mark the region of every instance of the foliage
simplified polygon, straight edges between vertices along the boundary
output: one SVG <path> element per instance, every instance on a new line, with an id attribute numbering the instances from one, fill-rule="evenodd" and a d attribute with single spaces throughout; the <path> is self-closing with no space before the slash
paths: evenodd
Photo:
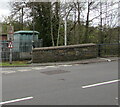
<path id="1" fill-rule="evenodd" d="M 53 46 L 64 45 L 65 32 L 67 33 L 67 44 L 70 45 L 85 43 L 92 43 L 90 42 L 97 43 L 116 43 L 118 42 L 118 38 L 117 21 L 119 16 L 117 16 L 118 12 L 117 3 L 119 2 L 113 1 L 114 2 L 106 0 L 105 2 L 103 2 L 93 0 L 94 1 L 78 2 L 66 2 L 68 3 L 60 2 L 17 2 L 11 3 L 12 10 L 11 14 L 12 15 L 5 19 L 3 23 L 4 26 L 3 31 L 5 31 L 6 27 L 10 22 L 13 26 L 14 24 L 15 31 L 20 30 L 36 30 L 40 32 L 40 34 L 39 38 L 43 38 L 43 46 L 47 47 L 48 46 Z M 67 31 L 65 31 L 65 20 L 67 21 Z"/>

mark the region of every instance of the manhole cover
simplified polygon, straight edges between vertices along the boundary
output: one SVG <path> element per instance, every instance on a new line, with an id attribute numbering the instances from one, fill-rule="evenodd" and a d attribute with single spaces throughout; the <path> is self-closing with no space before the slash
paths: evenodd
<path id="1" fill-rule="evenodd" d="M 53 71 L 48 71 L 40 72 L 48 75 L 50 75 L 58 74 L 65 73 L 69 72 L 71 71 L 59 70 L 51 70 Z"/>

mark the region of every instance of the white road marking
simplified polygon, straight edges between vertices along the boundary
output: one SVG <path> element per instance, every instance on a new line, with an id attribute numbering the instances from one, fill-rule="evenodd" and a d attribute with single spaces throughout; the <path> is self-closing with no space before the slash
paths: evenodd
<path id="1" fill-rule="evenodd" d="M 22 72 L 27 71 L 31 71 L 31 69 L 23 69 L 19 70 L 16 70 Z"/>
<path id="2" fill-rule="evenodd" d="M 43 67 L 46 68 L 56 68 L 58 66 L 45 66 L 47 67 Z"/>
<path id="3" fill-rule="evenodd" d="M 10 72 L 17 72 L 15 71 L 1 71 L 1 73 Z"/>
<path id="4" fill-rule="evenodd" d="M 111 60 L 106 58 L 100 58 L 106 60 L 109 62 L 111 62 Z"/>
<path id="5" fill-rule="evenodd" d="M 114 80 L 110 81 L 99 83 L 89 85 L 83 86 L 81 87 L 85 89 L 86 88 L 88 88 L 98 86 L 107 84 L 114 83 L 120 81 L 120 80 Z"/>
<path id="6" fill-rule="evenodd" d="M 36 67 L 31 69 L 38 70 L 47 69 L 44 67 Z"/>
<path id="7" fill-rule="evenodd" d="M 14 73 L 17 71 L 2 71 L 3 74 L 7 74 Z"/>
<path id="8" fill-rule="evenodd" d="M 26 98 L 22 98 L 13 100 L 8 101 L 0 102 L 0 105 L 5 104 L 17 102 L 28 100 L 33 99 L 33 97 L 24 97 Z"/>
<path id="9" fill-rule="evenodd" d="M 59 67 L 64 66 L 62 67 L 73 66 L 71 65 L 58 65 Z"/>
<path id="10" fill-rule="evenodd" d="M 51 68 L 58 68 L 58 66 L 47 66 L 43 67 L 35 67 L 31 69 L 38 70 L 39 70 Z"/>
<path id="11" fill-rule="evenodd" d="M 115 98 L 117 101 L 116 105 L 120 105 L 118 103 L 118 97 Z"/>

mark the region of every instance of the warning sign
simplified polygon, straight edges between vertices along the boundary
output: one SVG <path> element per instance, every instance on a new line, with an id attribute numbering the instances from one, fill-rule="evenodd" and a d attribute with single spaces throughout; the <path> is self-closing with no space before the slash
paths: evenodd
<path id="1" fill-rule="evenodd" d="M 11 41 L 10 43 L 9 41 L 8 48 L 13 48 L 13 45 Z"/>

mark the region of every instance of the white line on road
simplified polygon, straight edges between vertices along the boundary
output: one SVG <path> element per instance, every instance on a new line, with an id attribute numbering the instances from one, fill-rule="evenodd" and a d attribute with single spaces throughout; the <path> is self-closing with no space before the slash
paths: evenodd
<path id="1" fill-rule="evenodd" d="M 99 83 L 94 84 L 85 86 L 82 86 L 82 88 L 88 88 L 98 86 L 107 84 L 114 83 L 120 81 L 120 80 L 113 80 L 111 81 L 110 81 Z"/>
<path id="2" fill-rule="evenodd" d="M 5 104 L 17 102 L 28 100 L 33 99 L 33 97 L 24 97 L 26 98 L 22 98 L 13 100 L 8 101 L 0 102 L 0 105 Z"/>
<path id="3" fill-rule="evenodd" d="M 38 70 L 47 69 L 44 67 L 36 67 L 31 69 L 35 70 Z"/>
<path id="4" fill-rule="evenodd" d="M 62 67 L 63 66 L 64 67 L 68 67 L 73 65 L 58 65 L 58 67 Z"/>
<path id="5" fill-rule="evenodd" d="M 106 58 L 102 58 L 100 59 L 107 60 L 109 62 L 111 62 L 111 60 Z"/>
<path id="6" fill-rule="evenodd" d="M 1 71 L 1 73 L 12 72 L 17 72 L 15 71 Z"/>
<path id="7" fill-rule="evenodd" d="M 17 72 L 15 71 L 4 71 L 1 73 L 5 74 L 9 74 Z"/>
<path id="8" fill-rule="evenodd" d="M 51 68 L 58 68 L 58 66 L 47 66 L 43 67 L 35 67 L 31 69 L 37 70 L 41 70 Z"/>
<path id="9" fill-rule="evenodd" d="M 28 71 L 31 71 L 31 69 L 22 69 L 20 70 L 16 70 L 22 72 Z"/>
<path id="10" fill-rule="evenodd" d="M 50 66 L 40 67 L 35 67 L 31 69 L 37 70 L 41 70 L 51 68 L 55 68 L 64 67 L 68 67 L 73 65 L 58 65 L 54 66 Z"/>
<path id="11" fill-rule="evenodd" d="M 44 68 L 56 68 L 58 66 L 47 66 Z"/>

